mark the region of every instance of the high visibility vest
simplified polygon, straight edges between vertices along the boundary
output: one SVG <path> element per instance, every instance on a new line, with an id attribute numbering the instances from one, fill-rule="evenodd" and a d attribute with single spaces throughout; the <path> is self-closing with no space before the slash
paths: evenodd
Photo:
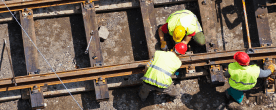
<path id="1" fill-rule="evenodd" d="M 160 88 L 165 88 L 169 87 L 172 83 L 172 80 L 171 75 L 172 75 L 179 69 L 182 64 L 182 63 L 179 58 L 175 55 L 175 53 L 168 51 L 169 52 L 163 51 L 156 51 L 154 57 L 154 59 L 149 62 L 147 66 L 148 66 L 148 69 L 146 73 L 141 79 L 143 79 L 143 81 L 149 84 L 156 86 Z"/>
<path id="2" fill-rule="evenodd" d="M 185 28 L 186 32 L 187 30 L 186 35 L 189 35 L 193 33 L 194 32 L 202 32 L 202 29 L 195 14 L 194 15 L 191 11 L 187 10 L 179 10 L 181 11 L 177 11 L 171 14 L 166 21 L 167 24 L 168 22 L 168 27 L 169 33 L 172 37 L 173 36 L 173 32 L 176 27 L 181 25 Z"/>
<path id="3" fill-rule="evenodd" d="M 229 83 L 231 87 L 241 91 L 248 90 L 252 89 L 256 84 L 257 82 L 257 78 L 258 78 L 260 73 L 260 69 L 257 65 L 243 66 L 239 65 L 238 62 L 233 62 L 235 63 L 230 63 L 228 66 L 228 71 L 230 75 L 229 82 Z"/>

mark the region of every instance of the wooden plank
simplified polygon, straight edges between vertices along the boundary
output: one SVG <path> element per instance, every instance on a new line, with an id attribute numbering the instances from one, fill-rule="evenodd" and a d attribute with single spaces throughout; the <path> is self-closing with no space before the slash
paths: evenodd
<path id="1" fill-rule="evenodd" d="M 36 38 L 34 26 L 33 13 L 33 11 L 29 9 L 27 9 L 23 11 L 20 11 L 20 21 L 23 28 L 25 29 L 26 33 L 22 29 L 22 36 L 24 48 L 25 58 L 26 66 L 28 74 L 34 72 L 38 72 L 39 65 L 38 62 L 38 54 L 37 50 L 34 46 L 32 42 L 31 42 L 29 38 L 30 37 L 36 46 Z M 29 36 L 28 38 L 27 33 Z"/>
<path id="2" fill-rule="evenodd" d="M 88 45 L 90 40 L 91 36 L 92 38 L 89 49 L 89 55 L 91 67 L 100 66 L 104 65 L 103 64 L 103 59 L 101 50 L 100 45 L 100 40 L 98 32 L 98 28 L 96 14 L 95 9 L 93 1 L 92 3 L 84 4 L 81 5 L 83 18 L 85 29 L 87 41 L 87 43 Z"/>
<path id="3" fill-rule="evenodd" d="M 214 52 L 218 51 L 218 41 L 216 35 L 216 21 L 215 16 L 216 16 L 214 11 L 215 7 L 215 2 L 210 0 L 198 0 L 198 3 L 200 11 L 201 18 L 202 24 L 203 32 L 205 36 L 206 44 L 206 49 L 208 53 L 210 52 Z M 202 3 L 205 1 L 206 1 L 206 3 Z"/>
<path id="4" fill-rule="evenodd" d="M 263 47 L 271 46 L 272 42 L 271 36 L 270 34 L 270 30 L 268 18 L 268 11 L 266 6 L 259 6 L 262 5 L 266 5 L 266 1 L 264 0 L 253 0 L 253 3 L 255 11 L 255 16 L 257 25 L 259 40 L 260 46 Z"/>
<path id="5" fill-rule="evenodd" d="M 154 55 L 155 51 L 155 48 L 157 41 L 155 37 L 156 29 L 157 29 L 155 13 L 153 1 L 151 0 L 139 0 L 140 4 L 140 7 L 142 15 L 144 27 L 145 35 L 146 36 L 148 51 L 150 60 Z"/>

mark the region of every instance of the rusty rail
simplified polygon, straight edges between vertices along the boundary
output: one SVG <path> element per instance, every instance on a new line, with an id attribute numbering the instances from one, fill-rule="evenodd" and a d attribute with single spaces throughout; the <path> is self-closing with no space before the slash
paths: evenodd
<path id="1" fill-rule="evenodd" d="M 22 10 L 26 8 L 31 9 L 42 8 L 55 6 L 66 5 L 70 4 L 83 3 L 87 1 L 88 0 L 31 0 L 27 1 L 6 1 L 4 2 L 8 5 L 6 6 L 9 7 L 11 11 L 18 11 Z M 0 13 L 9 12 L 4 3 L 2 2 L 0 2 Z M 95 1 L 99 1 L 97 0 L 89 0 L 90 2 Z"/>
<path id="2" fill-rule="evenodd" d="M 62 79 L 64 83 L 78 82 L 82 81 L 98 79 L 99 77 L 106 78 L 125 76 L 133 74 L 143 73 L 144 67 L 148 61 L 139 61 L 133 63 L 101 67 L 96 67 L 86 68 L 74 70 L 69 71 L 57 72 L 58 76 Z M 0 91 L 7 91 L 21 89 L 30 88 L 34 86 L 35 85 L 39 86 L 43 86 L 44 84 L 53 85 L 60 84 L 60 81 L 56 78 L 55 73 L 48 73 L 44 74 L 38 74 L 25 76 L 21 76 L 15 77 L 16 83 L 17 81 L 17 86 L 14 85 L 11 78 L 8 78 L 0 80 Z M 186 68 L 189 66 L 201 66 L 219 64 L 235 62 L 234 61 L 232 56 L 238 51 L 246 51 L 245 49 L 243 50 L 228 51 L 224 52 L 210 53 L 190 55 L 180 56 L 179 57 L 183 63 L 181 67 L 182 68 Z M 276 47 L 269 47 L 267 48 L 254 48 L 255 52 L 254 54 L 249 54 L 251 58 L 251 60 L 260 60 L 266 58 L 276 58 Z"/>

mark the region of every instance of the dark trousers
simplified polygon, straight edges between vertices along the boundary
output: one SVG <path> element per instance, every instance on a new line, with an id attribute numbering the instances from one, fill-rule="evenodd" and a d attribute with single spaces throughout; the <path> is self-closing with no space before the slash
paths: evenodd
<path id="1" fill-rule="evenodd" d="M 156 86 L 151 85 L 147 83 L 143 82 L 143 84 L 140 89 L 139 93 L 139 97 L 143 100 L 147 98 L 149 94 L 150 91 L 154 91 L 155 90 L 159 92 L 165 93 L 169 95 L 174 97 L 180 94 L 179 90 L 177 90 L 175 85 L 173 85 L 173 83 L 167 88 L 159 88 Z"/>

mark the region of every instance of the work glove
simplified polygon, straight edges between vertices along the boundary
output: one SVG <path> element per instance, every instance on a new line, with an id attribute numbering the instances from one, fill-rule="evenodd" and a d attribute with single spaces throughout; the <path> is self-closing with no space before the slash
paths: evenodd
<path id="1" fill-rule="evenodd" d="M 161 41 L 161 49 L 164 51 L 166 51 L 168 48 L 166 41 Z"/>
<path id="2" fill-rule="evenodd" d="M 270 69 L 272 73 L 274 72 L 275 68 L 275 66 L 272 62 L 268 61 L 269 62 L 264 62 L 264 69 Z"/>
<path id="3" fill-rule="evenodd" d="M 274 64 L 270 64 L 268 67 L 268 69 L 270 69 L 272 73 L 273 73 L 275 69 L 275 65 Z"/>

